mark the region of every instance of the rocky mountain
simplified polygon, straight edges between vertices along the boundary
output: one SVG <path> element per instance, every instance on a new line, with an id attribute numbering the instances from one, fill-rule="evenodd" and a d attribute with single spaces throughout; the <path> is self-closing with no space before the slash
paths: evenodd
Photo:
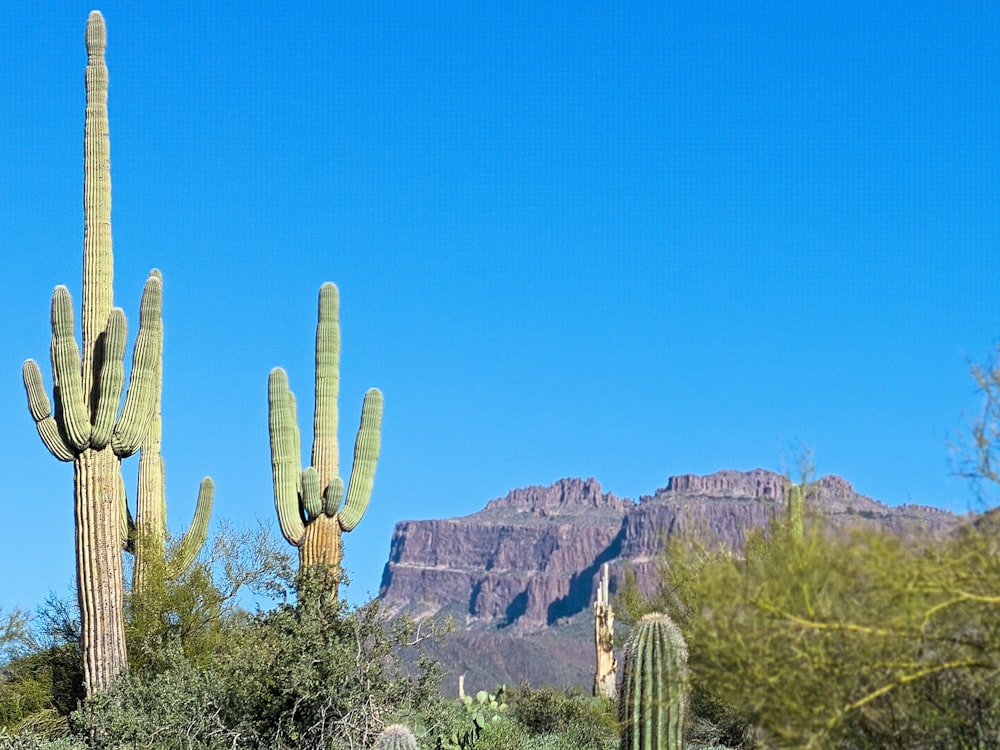
<path id="1" fill-rule="evenodd" d="M 688 532 L 709 543 L 738 549 L 752 529 L 764 528 L 785 511 L 785 479 L 774 472 L 758 469 L 750 472 L 724 471 L 705 476 L 685 475 L 671 477 L 666 486 L 636 502 L 603 492 L 596 479 L 563 479 L 550 486 L 519 489 L 489 502 L 483 510 L 463 518 L 400 522 L 395 529 L 379 595 L 384 605 L 393 613 L 453 618 L 457 629 L 437 655 L 456 672 L 467 672 L 467 685 L 492 688 L 497 683 L 543 682 L 589 686 L 593 661 L 590 610 L 598 571 L 603 563 L 610 562 L 613 590 L 628 565 L 635 571 L 640 588 L 649 591 L 657 587 L 657 556 L 670 537 Z M 829 475 L 812 484 L 806 507 L 839 525 L 878 524 L 900 533 L 946 533 L 958 519 L 944 510 L 912 505 L 889 507 L 856 492 L 846 480 Z"/>

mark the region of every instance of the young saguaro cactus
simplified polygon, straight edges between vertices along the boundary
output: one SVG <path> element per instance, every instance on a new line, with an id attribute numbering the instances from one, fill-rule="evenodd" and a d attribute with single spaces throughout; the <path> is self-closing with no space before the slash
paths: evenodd
<path id="1" fill-rule="evenodd" d="M 301 464 L 301 443 L 294 398 L 285 372 L 281 367 L 271 370 L 268 385 L 270 442 L 275 501 L 281 531 L 286 540 L 300 550 L 300 573 L 315 566 L 325 566 L 331 574 L 331 596 L 335 599 L 342 555 L 342 532 L 351 532 L 360 521 L 369 503 L 380 449 L 383 395 L 373 387 L 365 393 L 359 430 L 355 441 L 354 460 L 345 500 L 343 479 L 339 476 L 337 439 L 340 347 L 339 293 L 335 285 L 328 282 L 319 291 L 316 351 L 314 431 L 311 465 L 303 470 Z"/>
<path id="2" fill-rule="evenodd" d="M 803 537 L 803 508 L 804 506 L 803 487 L 795 484 L 791 484 L 786 487 L 787 507 L 787 521 L 790 538 L 797 541 L 801 541 Z"/>
<path id="3" fill-rule="evenodd" d="M 208 476 L 201 481 L 194 517 L 188 529 L 168 560 L 166 553 L 166 520 L 167 512 L 164 462 L 161 454 L 162 426 L 161 408 L 163 359 L 161 354 L 154 371 L 152 417 L 140 451 L 136 504 L 133 582 L 133 592 L 142 593 L 147 587 L 150 575 L 154 570 L 167 578 L 176 578 L 189 568 L 205 543 L 213 501 L 214 485 Z M 150 273 L 162 282 L 161 273 L 155 269 Z"/>
<path id="4" fill-rule="evenodd" d="M 621 750 L 682 750 L 686 717 L 688 689 L 687 648 L 681 631 L 666 614 L 655 613 L 645 615 L 639 622 L 625 644 L 623 678 L 620 693 L 619 711 L 622 735 Z"/>
<path id="5" fill-rule="evenodd" d="M 71 296 L 66 288 L 58 285 L 53 293 L 51 358 L 56 402 L 54 414 L 37 363 L 30 359 L 21 367 L 30 411 L 44 444 L 58 459 L 74 463 L 75 485 L 75 538 L 84 686 L 88 695 L 104 690 L 127 666 L 124 635 L 122 549 L 125 541 L 127 512 L 121 475 L 121 460 L 138 450 L 146 436 L 153 409 L 153 385 L 162 345 L 161 280 L 153 274 L 147 279 L 140 306 L 140 322 L 129 384 L 121 411 L 119 406 L 125 383 L 126 320 L 122 310 L 113 307 L 113 258 L 110 225 L 111 191 L 107 104 L 106 32 L 103 17 L 96 10 L 89 15 L 85 36 L 87 49 L 84 178 L 84 233 L 82 330 L 82 357 L 75 338 Z"/>

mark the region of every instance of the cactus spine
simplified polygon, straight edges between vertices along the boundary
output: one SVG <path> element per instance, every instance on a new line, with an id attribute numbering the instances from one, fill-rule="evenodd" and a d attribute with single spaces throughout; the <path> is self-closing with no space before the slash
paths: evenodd
<path id="1" fill-rule="evenodd" d="M 163 359 L 161 354 L 154 371 L 152 417 L 140 451 L 135 522 L 135 562 L 133 572 L 133 592 L 140 594 L 147 589 L 151 572 L 156 571 L 167 578 L 176 578 L 191 565 L 203 546 L 207 536 L 209 518 L 213 501 L 214 486 L 209 476 L 203 479 L 200 486 L 194 518 L 169 560 L 166 555 L 166 517 L 167 513 L 164 462 L 161 454 L 162 426 L 161 408 Z M 162 275 L 155 269 L 150 273 L 162 282 Z"/>
<path id="2" fill-rule="evenodd" d="M 394 724 L 386 727 L 376 740 L 374 750 L 417 750 L 418 747 L 414 733 L 404 725 Z"/>
<path id="3" fill-rule="evenodd" d="M 644 616 L 637 625 L 625 645 L 623 678 L 619 708 L 622 732 L 621 750 L 682 750 L 688 689 L 687 648 L 681 631 L 666 614 L 655 613 Z"/>
<path id="4" fill-rule="evenodd" d="M 343 506 L 344 483 L 339 475 L 337 438 L 340 346 L 339 293 L 334 283 L 324 283 L 319 292 L 316 349 L 314 432 L 311 465 L 303 470 L 301 464 L 301 443 L 294 396 L 290 389 L 285 371 L 281 367 L 271 370 L 268 385 L 270 445 L 276 509 L 282 534 L 289 543 L 299 548 L 301 573 L 316 566 L 324 566 L 331 574 L 331 597 L 336 598 L 342 551 L 342 532 L 350 532 L 359 523 L 369 503 L 381 444 L 383 398 L 379 389 L 369 389 L 364 398 L 360 427 L 356 438 L 352 471 Z"/>
<path id="5" fill-rule="evenodd" d="M 152 386 L 162 342 L 160 279 L 151 274 L 144 288 L 130 380 L 120 414 L 119 405 L 124 384 L 125 315 L 113 305 L 113 261 L 110 218 L 111 200 L 107 102 L 106 33 L 103 17 L 96 10 L 89 15 L 85 37 L 87 46 L 84 181 L 84 255 L 83 259 L 82 356 L 76 344 L 71 297 L 65 286 L 56 287 L 52 300 L 52 333 L 51 356 L 57 408 L 52 412 L 39 367 L 32 359 L 25 362 L 22 371 L 30 412 L 45 445 L 58 459 L 74 463 L 77 582 L 81 619 L 84 684 L 88 695 L 104 690 L 127 667 L 124 636 L 122 548 L 124 544 L 127 514 L 120 468 L 121 460 L 138 450 L 146 434 L 152 412 Z"/>
<path id="6" fill-rule="evenodd" d="M 617 696 L 617 665 L 614 655 L 613 643 L 614 631 L 614 612 L 611 606 L 609 596 L 609 565 L 605 562 L 602 566 L 602 575 L 598 586 L 596 600 L 594 604 L 596 665 L 593 693 L 594 697 L 602 697 L 614 700 Z"/>

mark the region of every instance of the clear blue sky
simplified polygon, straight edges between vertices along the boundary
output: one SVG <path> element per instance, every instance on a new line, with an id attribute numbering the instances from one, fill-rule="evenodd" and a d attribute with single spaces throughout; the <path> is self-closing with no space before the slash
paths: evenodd
<path id="1" fill-rule="evenodd" d="M 202 474 L 217 481 L 216 517 L 273 523 L 265 380 L 273 365 L 287 368 L 309 440 L 316 296 L 322 281 L 338 283 L 342 301 L 341 460 L 348 464 L 364 390 L 377 385 L 386 395 L 383 448 L 370 511 L 346 543 L 351 600 L 376 592 L 395 521 L 467 515 L 510 489 L 571 476 L 598 477 L 605 489 L 634 499 L 663 485 L 670 474 L 763 467 L 780 471 L 800 440 L 812 447 L 819 472 L 844 475 L 859 491 L 891 504 L 915 502 L 965 511 L 975 497 L 952 473 L 947 441 L 978 406 L 965 359 L 986 360 L 1000 331 L 1000 3 L 805 3 L 111 3 L 101 6 L 108 28 L 116 302 L 135 323 L 141 284 L 150 267 L 162 268 L 165 281 L 164 447 L 171 528 L 187 524 Z M 52 590 L 64 595 L 73 578 L 72 469 L 46 452 L 29 417 L 19 376 L 23 359 L 38 358 L 48 381 L 49 301 L 54 285 L 65 283 L 78 302 L 81 284 L 84 27 L 91 6 L 72 2 L 10 4 L 0 27 L 0 150 L 4 272 L 0 278 L 0 405 L 4 483 L 0 540 L 0 605 L 34 607 Z"/>

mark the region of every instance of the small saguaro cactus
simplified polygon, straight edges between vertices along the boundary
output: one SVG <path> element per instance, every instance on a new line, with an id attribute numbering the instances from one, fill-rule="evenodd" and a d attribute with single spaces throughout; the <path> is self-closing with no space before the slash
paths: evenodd
<path id="1" fill-rule="evenodd" d="M 166 554 L 166 517 L 167 513 L 164 462 L 161 454 L 162 428 L 161 406 L 162 398 L 163 359 L 161 354 L 153 374 L 153 403 L 151 420 L 140 451 L 137 494 L 136 499 L 133 582 L 133 592 L 140 593 L 145 590 L 150 570 L 157 570 L 166 578 L 176 578 L 189 568 L 205 543 L 213 500 L 214 485 L 208 476 L 201 481 L 194 517 L 188 529 L 168 560 Z M 162 275 L 155 269 L 150 273 L 162 282 Z"/>
<path id="2" fill-rule="evenodd" d="M 801 540 L 803 536 L 803 508 L 804 504 L 803 493 L 803 488 L 796 484 L 789 484 L 786 489 L 788 533 L 793 540 Z"/>
<path id="3" fill-rule="evenodd" d="M 645 615 L 639 622 L 625 644 L 623 678 L 620 694 L 619 709 L 622 737 L 621 750 L 682 750 L 687 708 L 688 685 L 687 648 L 681 631 L 667 614 L 655 613 Z"/>
<path id="4" fill-rule="evenodd" d="M 275 501 L 281 531 L 286 540 L 299 549 L 300 572 L 322 565 L 330 572 L 331 597 L 336 598 L 342 552 L 342 532 L 351 532 L 360 521 L 370 500 L 381 443 L 383 397 L 379 389 L 371 388 L 365 393 L 360 425 L 355 444 L 353 465 L 345 499 L 344 482 L 339 473 L 337 440 L 340 348 L 339 293 L 334 283 L 324 283 L 319 292 L 316 352 L 314 431 L 311 464 L 303 470 L 301 464 L 301 443 L 294 396 L 290 389 L 285 371 L 279 367 L 271 371 L 268 384 L 270 442 Z"/>
<path id="5" fill-rule="evenodd" d="M 417 750 L 418 746 L 414 733 L 410 729 L 403 725 L 399 724 L 394 724 L 386 727 L 379 736 L 373 750 Z"/>

